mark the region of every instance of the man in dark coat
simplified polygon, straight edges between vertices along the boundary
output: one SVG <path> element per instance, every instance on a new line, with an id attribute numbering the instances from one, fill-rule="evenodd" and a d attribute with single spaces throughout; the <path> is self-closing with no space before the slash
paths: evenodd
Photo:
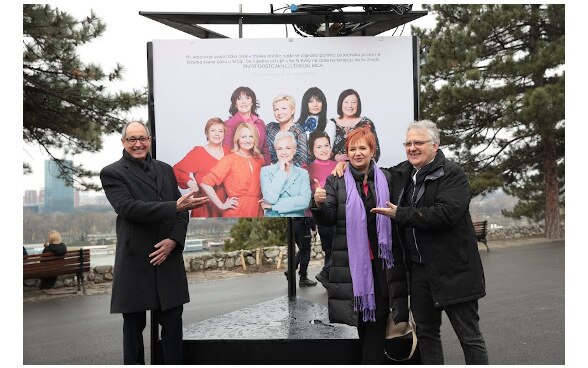
<path id="1" fill-rule="evenodd" d="M 421 360 L 423 364 L 444 364 L 440 330 L 442 309 L 447 314 L 464 352 L 466 364 L 488 364 L 486 346 L 479 328 L 478 299 L 485 296 L 485 280 L 469 209 L 471 191 L 466 175 L 460 167 L 447 159 L 439 148 L 440 141 L 439 130 L 431 121 L 423 120 L 409 124 L 405 144 L 407 160 L 390 169 L 394 180 L 400 181 L 400 185 L 395 185 L 391 197 L 393 203 L 387 203 L 388 208 L 380 208 L 371 210 L 394 218 L 402 242 L 409 256 L 411 309 L 415 320 Z"/>
<path id="2" fill-rule="evenodd" d="M 182 364 L 182 320 L 183 304 L 190 302 L 182 253 L 188 224 L 188 210 L 202 205 L 207 199 L 193 197 L 194 191 L 181 197 L 172 168 L 168 164 L 151 158 L 150 153 L 151 139 L 148 128 L 140 122 L 130 122 L 122 130 L 123 158 L 103 168 L 100 177 L 106 196 L 117 214 L 116 225 L 117 241 L 110 313 L 123 313 L 123 352 L 125 364 L 145 364 L 142 332 L 146 325 L 146 310 L 153 310 L 155 319 L 163 327 L 161 332 L 164 362 L 168 364 Z"/>

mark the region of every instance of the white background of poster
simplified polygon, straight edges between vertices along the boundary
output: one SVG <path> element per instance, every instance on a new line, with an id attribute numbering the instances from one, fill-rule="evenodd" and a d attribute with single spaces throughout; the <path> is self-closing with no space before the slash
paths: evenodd
<path id="1" fill-rule="evenodd" d="M 336 117 L 338 96 L 344 89 L 354 88 L 361 97 L 362 115 L 370 118 L 374 123 L 380 143 L 381 155 L 378 164 L 384 167 L 392 166 L 405 159 L 403 145 L 406 124 L 415 119 L 414 111 L 415 87 L 413 77 L 413 37 L 403 37 L 370 37 L 270 39 L 174 40 L 153 40 L 153 84 L 155 119 L 156 155 L 158 159 L 173 165 L 195 146 L 205 144 L 204 125 L 209 118 L 216 117 L 226 120 L 229 116 L 230 96 L 238 86 L 248 86 L 255 92 L 259 103 L 258 115 L 267 124 L 274 120 L 271 101 L 279 94 L 291 95 L 296 101 L 296 121 L 300 112 L 300 101 L 306 89 L 316 86 L 325 93 L 328 105 L 327 118 Z"/>

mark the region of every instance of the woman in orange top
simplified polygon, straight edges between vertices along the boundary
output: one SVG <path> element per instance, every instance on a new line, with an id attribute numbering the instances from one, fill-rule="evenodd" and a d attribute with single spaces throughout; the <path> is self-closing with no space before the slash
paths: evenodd
<path id="1" fill-rule="evenodd" d="M 265 159 L 258 148 L 259 136 L 256 127 L 249 123 L 240 123 L 235 131 L 233 142 L 234 146 L 231 153 L 223 157 L 202 180 L 201 187 L 211 200 L 223 213 L 223 217 L 263 217 L 263 212 L 260 203 L 261 196 L 260 177 L 260 171 Z M 223 202 L 213 190 L 213 186 L 223 183 L 228 198 Z"/>
<path id="2" fill-rule="evenodd" d="M 232 152 L 222 144 L 226 131 L 225 123 L 218 117 L 209 119 L 205 126 L 205 133 L 207 140 L 207 144 L 203 146 L 196 146 L 181 160 L 173 166 L 173 170 L 180 188 L 193 190 L 201 192 L 198 196 L 204 195 L 201 190 L 198 183 L 202 183 L 202 178 L 225 156 Z M 223 212 L 216 207 L 213 203 L 209 202 L 201 206 L 191 210 L 191 217 L 207 218 L 210 217 L 222 217 Z M 226 193 L 223 185 L 218 185 L 213 188 L 216 195 L 222 201 L 226 201 Z"/>

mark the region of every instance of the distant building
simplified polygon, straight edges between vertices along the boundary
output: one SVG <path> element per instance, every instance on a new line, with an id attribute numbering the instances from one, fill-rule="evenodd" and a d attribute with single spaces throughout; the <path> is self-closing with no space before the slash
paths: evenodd
<path id="1" fill-rule="evenodd" d="M 23 201 L 23 205 L 36 205 L 38 204 L 37 195 L 37 191 L 35 190 L 26 190 L 24 194 Z"/>
<path id="2" fill-rule="evenodd" d="M 57 163 L 53 160 L 45 160 L 45 173 L 44 204 L 42 212 L 47 213 L 57 212 L 70 213 L 74 213 L 74 189 L 72 185 L 71 179 L 64 179 L 59 177 L 60 172 Z M 61 162 L 68 168 L 73 168 L 73 163 L 69 160 L 65 160 Z"/>
<path id="3" fill-rule="evenodd" d="M 37 192 L 36 190 L 26 190 L 23 197 L 23 211 L 37 212 L 38 213 L 39 212 L 40 204 L 38 199 Z"/>

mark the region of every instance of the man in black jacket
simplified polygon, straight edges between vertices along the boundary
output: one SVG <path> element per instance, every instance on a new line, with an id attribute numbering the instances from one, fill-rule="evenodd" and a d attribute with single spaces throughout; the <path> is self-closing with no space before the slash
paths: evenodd
<path id="1" fill-rule="evenodd" d="M 378 208 L 371 211 L 391 216 L 410 259 L 410 304 L 417 327 L 420 355 L 423 364 L 444 364 L 442 344 L 440 336 L 441 312 L 445 311 L 462 346 L 466 364 L 489 364 L 485 343 L 479 328 L 478 299 L 485 296 L 485 280 L 469 209 L 471 191 L 466 175 L 460 167 L 447 159 L 439 148 L 440 140 L 439 130 L 433 122 L 425 120 L 409 123 L 404 144 L 408 160 L 390 169 L 393 179 L 392 203 L 387 203 L 388 208 Z"/>
<path id="2" fill-rule="evenodd" d="M 130 122 L 122 130 L 123 158 L 103 168 L 99 176 L 107 198 L 117 214 L 116 225 L 117 243 L 110 313 L 123 313 L 123 352 L 125 364 L 145 364 L 142 332 L 146 325 L 146 311 L 152 309 L 154 318 L 162 327 L 161 333 L 164 363 L 169 364 L 182 364 L 182 320 L 183 304 L 190 302 L 182 253 L 188 224 L 188 211 L 207 202 L 208 198 L 193 198 L 193 191 L 181 197 L 171 165 L 151 158 L 150 154 L 151 138 L 148 128 L 140 122 Z"/>

